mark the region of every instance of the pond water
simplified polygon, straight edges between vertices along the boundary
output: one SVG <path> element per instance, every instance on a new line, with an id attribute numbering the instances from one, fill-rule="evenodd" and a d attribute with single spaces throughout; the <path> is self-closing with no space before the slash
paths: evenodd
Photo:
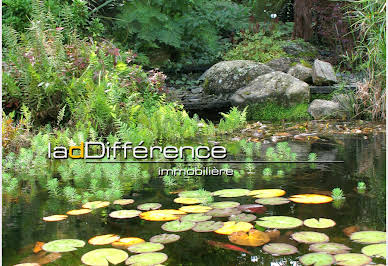
<path id="1" fill-rule="evenodd" d="M 336 221 L 336 226 L 326 229 L 313 229 L 302 226 L 295 229 L 280 230 L 281 236 L 273 242 L 289 243 L 296 246 L 300 252 L 294 255 L 275 257 L 263 252 L 261 247 L 243 247 L 252 254 L 211 246 L 207 240 L 229 243 L 227 236 L 214 233 L 198 233 L 193 231 L 179 232 L 180 240 L 166 245 L 163 251 L 169 258 L 163 265 L 301 265 L 298 259 L 301 255 L 308 253 L 308 245 L 295 243 L 289 236 L 291 232 L 304 231 L 316 231 L 326 233 L 330 238 L 330 242 L 342 243 L 352 248 L 352 252 L 359 253 L 363 245 L 352 242 L 343 232 L 346 227 L 357 225 L 363 230 L 372 229 L 386 231 L 385 193 L 386 142 L 384 133 L 365 137 L 350 135 L 332 136 L 330 140 L 318 143 L 290 142 L 289 145 L 298 156 L 298 160 L 305 160 L 310 152 L 317 153 L 318 160 L 343 160 L 345 163 L 327 164 L 306 164 L 282 165 L 256 164 L 255 174 L 245 175 L 238 179 L 230 177 L 216 176 L 200 178 L 189 187 L 175 188 L 183 190 L 197 189 L 202 187 L 210 192 L 226 188 L 245 188 L 249 189 L 278 188 L 285 190 L 287 196 L 306 193 L 330 194 L 331 189 L 338 187 L 343 190 L 346 198 L 342 205 L 333 203 L 319 204 L 308 204 L 292 203 L 276 206 L 267 206 L 267 211 L 257 217 L 279 215 L 295 217 L 301 219 L 325 217 Z M 156 177 L 156 165 L 152 170 L 153 179 L 139 191 L 129 193 L 123 198 L 131 198 L 135 200 L 134 204 L 118 207 L 114 205 L 96 210 L 89 214 L 78 216 L 71 216 L 66 220 L 58 222 L 43 222 L 42 217 L 54 214 L 60 214 L 72 209 L 79 209 L 80 205 L 67 203 L 56 199 L 52 199 L 43 191 L 35 196 L 22 195 L 16 200 L 3 200 L 3 265 L 12 265 L 32 259 L 34 245 L 37 241 L 46 242 L 58 239 L 72 238 L 86 241 L 94 236 L 104 234 L 117 234 L 123 237 L 139 237 L 148 241 L 150 237 L 158 234 L 167 233 L 161 229 L 162 222 L 142 221 L 139 217 L 128 219 L 113 219 L 107 214 L 118 209 L 135 209 L 138 204 L 149 202 L 160 202 L 165 209 L 176 209 L 182 206 L 172 201 L 179 196 L 164 187 L 162 178 Z M 88 251 L 106 246 L 94 246 L 88 244 L 74 252 L 63 253 L 61 258 L 46 265 L 82 265 L 80 257 Z M 250 196 L 234 198 L 222 198 L 214 196 L 214 201 L 236 201 L 242 204 L 254 203 L 254 198 Z M 270 166 L 274 172 L 281 169 L 285 173 L 283 177 L 263 177 L 262 170 Z M 365 182 L 367 187 L 366 194 L 360 194 L 354 189 L 359 181 Z M 235 170 L 246 166 L 242 164 L 229 164 Z M 374 259 L 375 263 L 384 263 L 384 260 Z M 216 220 L 227 221 L 227 218 L 212 218 Z M 237 155 L 234 159 L 243 159 Z"/>

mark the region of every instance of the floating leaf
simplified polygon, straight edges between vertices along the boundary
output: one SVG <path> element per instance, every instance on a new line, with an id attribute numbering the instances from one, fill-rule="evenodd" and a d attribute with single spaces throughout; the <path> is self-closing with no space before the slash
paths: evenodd
<path id="1" fill-rule="evenodd" d="M 270 243 L 265 245 L 264 245 L 262 249 L 267 253 L 268 253 L 274 256 L 278 256 L 289 255 L 294 254 L 298 252 L 297 248 L 291 245 L 283 243 Z"/>
<path id="2" fill-rule="evenodd" d="M 249 223 L 245 222 L 240 222 L 230 221 L 224 223 L 223 227 L 215 231 L 216 233 L 221 234 L 229 235 L 235 232 L 244 231 L 242 232 L 247 232 L 254 227 L 253 226 L 253 225 Z"/>
<path id="3" fill-rule="evenodd" d="M 220 242 L 216 241 L 208 240 L 207 243 L 218 248 L 222 248 L 224 249 L 236 251 L 244 253 L 251 255 L 253 254 L 247 250 L 237 246 L 227 243 Z"/>
<path id="4" fill-rule="evenodd" d="M 224 225 L 224 223 L 223 222 L 209 221 L 203 221 L 205 222 L 200 222 L 196 223 L 196 224 L 192 229 L 193 231 L 198 232 L 210 232 L 215 231 L 223 227 Z"/>
<path id="5" fill-rule="evenodd" d="M 200 202 L 202 201 L 197 198 L 188 198 L 178 197 L 180 198 L 175 198 L 174 201 L 175 203 L 186 204 L 195 204 L 202 203 Z"/>
<path id="6" fill-rule="evenodd" d="M 147 211 L 160 209 L 162 205 L 158 203 L 143 203 L 145 204 L 138 205 L 137 208 L 138 209 L 143 211 Z"/>
<path id="7" fill-rule="evenodd" d="M 109 266 L 109 263 L 116 265 L 124 261 L 128 258 L 128 254 L 124 251 L 119 249 L 111 248 L 101 248 L 103 249 L 98 249 L 88 252 L 81 257 L 81 261 L 85 264 L 87 265 L 98 266 Z"/>
<path id="8" fill-rule="evenodd" d="M 286 204 L 290 202 L 287 198 L 279 197 L 273 197 L 269 198 L 263 198 L 255 200 L 255 203 L 266 205 L 279 205 Z"/>
<path id="9" fill-rule="evenodd" d="M 219 190 L 212 193 L 212 195 L 216 196 L 225 197 L 239 197 L 249 195 L 247 194 L 251 191 L 250 190 L 244 189 L 222 189 L 224 190 Z"/>
<path id="10" fill-rule="evenodd" d="M 240 231 L 239 232 L 235 232 L 228 236 L 229 240 L 230 241 L 235 244 L 247 246 L 255 246 L 255 247 L 263 245 L 270 241 L 270 240 L 269 236 L 265 233 L 254 229 L 250 229 L 248 232 L 244 232 Z"/>
<path id="11" fill-rule="evenodd" d="M 166 231 L 173 232 L 178 232 L 187 231 L 191 229 L 195 226 L 195 224 L 194 222 L 182 221 L 177 220 L 175 221 L 167 222 L 163 224 L 161 228 Z"/>
<path id="12" fill-rule="evenodd" d="M 256 224 L 263 227 L 267 228 L 284 229 L 289 229 L 298 227 L 302 225 L 303 221 L 299 219 L 293 217 L 283 216 L 268 216 L 266 217 L 261 217 L 259 221 L 256 221 Z"/>
<path id="13" fill-rule="evenodd" d="M 53 262 L 62 257 L 61 253 L 53 253 L 39 252 L 41 253 L 31 255 L 26 258 L 22 260 L 20 265 L 26 266 L 31 265 L 29 266 L 42 265 L 47 264 Z"/>
<path id="14" fill-rule="evenodd" d="M 117 210 L 119 211 L 114 211 L 109 214 L 110 217 L 119 219 L 132 218 L 137 217 L 140 213 L 141 215 L 141 211 L 135 210 Z"/>
<path id="15" fill-rule="evenodd" d="M 367 264 L 371 262 L 372 260 L 371 258 L 363 254 L 355 253 L 347 253 L 343 254 L 338 254 L 334 256 L 337 265 L 348 266 L 359 266 Z"/>
<path id="16" fill-rule="evenodd" d="M 146 253 L 134 255 L 130 257 L 125 261 L 126 265 L 146 266 L 154 265 L 158 265 L 164 262 L 169 258 L 166 254 L 157 252 L 152 252 L 150 253 Z"/>
<path id="17" fill-rule="evenodd" d="M 197 198 L 199 199 L 209 197 L 213 194 L 211 192 L 203 190 L 194 190 L 192 191 L 183 191 L 178 194 L 180 196 L 178 197 L 189 198 Z"/>
<path id="18" fill-rule="evenodd" d="M 321 218 L 315 219 L 317 218 L 310 218 L 312 219 L 307 219 L 304 221 L 304 225 L 311 228 L 327 228 L 332 227 L 336 225 L 335 221 L 331 220 L 332 219 Z"/>
<path id="19" fill-rule="evenodd" d="M 285 191 L 281 189 L 261 189 L 259 190 L 255 190 L 251 191 L 248 195 L 253 196 L 257 198 L 269 198 L 278 197 L 282 196 L 286 194 L 286 191 Z"/>
<path id="20" fill-rule="evenodd" d="M 140 243 L 144 243 L 145 241 L 143 239 L 135 237 L 128 237 L 126 238 L 121 238 L 117 241 L 113 242 L 112 245 L 114 247 L 121 248 L 125 248 L 125 249 L 132 245 Z"/>
<path id="21" fill-rule="evenodd" d="M 134 200 L 132 199 L 118 199 L 119 200 L 115 200 L 113 203 L 113 204 L 122 205 L 126 205 L 134 203 Z"/>
<path id="22" fill-rule="evenodd" d="M 77 250 L 76 248 L 85 246 L 85 242 L 81 240 L 73 239 L 62 239 L 58 240 L 50 241 L 42 246 L 42 249 L 48 252 L 54 252 L 58 253 L 63 252 L 68 252 Z"/>
<path id="23" fill-rule="evenodd" d="M 103 245 L 110 244 L 114 242 L 119 240 L 120 238 L 120 236 L 113 234 L 108 234 L 104 235 L 99 235 L 94 237 L 90 239 L 89 239 L 88 243 L 92 245 Z"/>
<path id="24" fill-rule="evenodd" d="M 36 263 L 23 263 L 14 265 L 15 266 L 40 266 L 40 264 Z"/>
<path id="25" fill-rule="evenodd" d="M 89 209 L 78 209 L 76 210 L 71 210 L 66 213 L 66 214 L 71 215 L 81 215 L 89 213 L 93 210 Z"/>
<path id="26" fill-rule="evenodd" d="M 374 244 L 384 242 L 386 241 L 386 232 L 378 231 L 359 231 L 361 232 L 356 232 L 350 235 L 350 239 L 358 243 L 367 244 Z"/>
<path id="27" fill-rule="evenodd" d="M 329 254 L 325 253 L 311 253 L 304 255 L 298 259 L 304 265 L 323 266 L 331 265 L 335 263 L 335 260 L 333 256 Z"/>
<path id="28" fill-rule="evenodd" d="M 265 211 L 268 209 L 262 205 L 258 204 L 245 204 L 247 205 L 242 205 L 238 207 L 238 209 L 245 212 L 261 214 L 266 212 Z"/>
<path id="29" fill-rule="evenodd" d="M 223 201 L 221 202 L 216 202 L 209 204 L 210 207 L 215 208 L 222 208 L 220 209 L 229 208 L 234 208 L 239 206 L 240 204 L 241 203 L 230 201 Z"/>
<path id="30" fill-rule="evenodd" d="M 106 207 L 110 205 L 110 202 L 106 201 L 95 201 L 91 202 L 88 202 L 83 205 L 82 204 L 82 208 L 94 209 Z"/>
<path id="31" fill-rule="evenodd" d="M 240 214 L 242 212 L 239 209 L 235 208 L 227 208 L 223 209 L 214 209 L 210 211 L 209 211 L 205 214 L 215 217 L 228 217 L 228 216 Z"/>
<path id="32" fill-rule="evenodd" d="M 251 214 L 247 214 L 241 213 L 242 214 L 232 215 L 229 217 L 230 222 L 231 221 L 235 221 L 239 222 L 240 221 L 247 222 L 251 222 L 255 220 L 256 220 L 257 217 L 255 215 Z"/>
<path id="33" fill-rule="evenodd" d="M 161 235 L 156 235 L 152 237 L 151 236 L 150 242 L 156 243 L 160 243 L 165 244 L 175 242 L 179 240 L 180 238 L 180 236 L 175 234 L 159 234 Z"/>
<path id="34" fill-rule="evenodd" d="M 180 218 L 181 217 L 177 215 L 182 215 L 187 213 L 179 210 L 168 209 L 166 210 L 155 210 L 141 213 L 140 216 L 140 218 L 145 220 L 152 221 L 169 221 L 176 220 Z"/>
<path id="35" fill-rule="evenodd" d="M 133 245 L 128 248 L 129 251 L 135 253 L 144 253 L 160 251 L 160 250 L 164 249 L 164 245 L 160 243 L 144 242 L 145 243 L 141 243 Z"/>
<path id="36" fill-rule="evenodd" d="M 213 216 L 202 214 L 204 213 L 199 213 L 195 214 L 189 214 L 182 217 L 181 216 L 181 221 L 198 222 L 206 221 L 211 219 L 212 217 Z"/>
<path id="37" fill-rule="evenodd" d="M 52 216 L 43 217 L 43 220 L 47 222 L 52 222 L 61 221 L 67 219 L 68 216 L 66 215 L 50 215 Z"/>
<path id="38" fill-rule="evenodd" d="M 211 207 L 199 205 L 194 205 L 192 206 L 184 206 L 179 209 L 180 210 L 184 212 L 191 213 L 203 213 L 207 212 L 212 209 Z"/>
<path id="39" fill-rule="evenodd" d="M 33 247 L 33 252 L 36 253 L 40 252 L 42 250 L 42 246 L 46 243 L 37 241 L 35 244 L 34 249 Z"/>
<path id="40" fill-rule="evenodd" d="M 289 198 L 289 200 L 290 200 L 297 203 L 314 204 L 319 204 L 331 202 L 333 200 L 330 196 L 315 194 L 301 194 L 297 195 L 294 195 Z"/>
<path id="41" fill-rule="evenodd" d="M 371 244 L 373 245 L 369 245 L 362 248 L 361 252 L 366 255 L 372 257 L 381 257 L 385 259 L 386 259 L 386 254 L 387 248 L 386 244 Z"/>
<path id="42" fill-rule="evenodd" d="M 313 251 L 314 252 L 322 252 L 335 255 L 336 254 L 348 253 L 351 249 L 345 245 L 337 243 L 318 243 L 310 245 L 309 250 Z"/>
<path id="43" fill-rule="evenodd" d="M 325 234 L 317 232 L 309 231 L 302 231 L 300 232 L 292 233 L 291 238 L 298 242 L 303 243 L 311 244 L 314 243 L 320 243 L 327 242 L 329 241 L 329 237 Z"/>

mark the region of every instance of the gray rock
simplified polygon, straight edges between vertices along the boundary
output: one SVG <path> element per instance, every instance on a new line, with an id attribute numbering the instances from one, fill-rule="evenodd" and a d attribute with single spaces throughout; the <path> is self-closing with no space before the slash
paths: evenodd
<path id="1" fill-rule="evenodd" d="M 297 64 L 289 69 L 288 74 L 289 74 L 300 80 L 307 82 L 311 82 L 312 80 L 312 69 L 304 66 L 301 64 Z"/>
<path id="2" fill-rule="evenodd" d="M 313 67 L 313 74 L 312 72 L 313 83 L 316 85 L 327 85 L 335 83 L 337 83 L 337 79 L 333 68 L 331 64 L 327 62 L 316 59 L 314 62 Z"/>
<path id="3" fill-rule="evenodd" d="M 207 94 L 229 94 L 233 93 L 240 88 L 246 85 L 257 77 L 259 76 L 274 71 L 269 67 L 260 63 L 248 60 L 235 60 L 233 61 L 223 61 L 218 63 L 214 65 L 203 74 L 200 78 L 203 82 L 203 86 Z"/>
<path id="4" fill-rule="evenodd" d="M 334 118 L 343 118 L 344 114 L 339 103 L 337 102 L 325 100 L 317 99 L 315 99 L 310 105 L 308 109 L 309 114 L 315 119 Z"/>
<path id="5" fill-rule="evenodd" d="M 318 55 L 318 50 L 311 44 L 307 42 L 302 42 L 290 41 L 285 43 L 282 47 L 282 48 L 285 52 L 293 57 L 296 57 L 301 58 L 305 60 L 311 61 L 315 59 Z"/>
<path id="6" fill-rule="evenodd" d="M 276 71 L 281 71 L 287 73 L 288 69 L 289 70 L 291 66 L 291 64 L 296 60 L 291 58 L 285 57 L 281 58 L 278 58 L 274 59 L 267 63 L 267 65 Z"/>
<path id="7" fill-rule="evenodd" d="M 230 99 L 233 105 L 246 105 L 252 103 L 260 103 L 273 102 L 280 105 L 291 106 L 301 103 L 309 102 L 309 86 L 306 82 L 301 81 L 290 75 L 279 71 L 275 71 L 258 77 L 245 87 L 241 88 L 232 95 Z"/>

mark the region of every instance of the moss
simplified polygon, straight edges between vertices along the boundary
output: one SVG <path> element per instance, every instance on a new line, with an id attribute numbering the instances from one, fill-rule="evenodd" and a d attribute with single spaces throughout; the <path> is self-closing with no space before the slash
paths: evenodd
<path id="1" fill-rule="evenodd" d="M 203 81 L 203 87 L 205 90 L 208 89 L 209 82 L 208 78 L 204 78 L 206 79 Z"/>
<path id="2" fill-rule="evenodd" d="M 266 121 L 283 121 L 281 120 L 289 121 L 293 121 L 310 120 L 311 116 L 307 112 L 308 107 L 308 103 L 299 104 L 295 106 L 290 107 L 286 107 L 273 103 L 267 103 L 263 104 L 253 104 L 248 107 L 247 120 Z"/>

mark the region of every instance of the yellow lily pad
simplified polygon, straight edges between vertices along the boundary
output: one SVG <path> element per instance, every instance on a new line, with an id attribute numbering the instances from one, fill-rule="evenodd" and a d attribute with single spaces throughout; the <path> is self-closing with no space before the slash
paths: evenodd
<path id="1" fill-rule="evenodd" d="M 202 202 L 197 198 L 188 198 L 178 197 L 180 198 L 175 198 L 174 201 L 175 203 L 186 204 L 197 204 Z"/>
<path id="2" fill-rule="evenodd" d="M 289 198 L 289 200 L 290 200 L 297 203 L 314 204 L 319 204 L 331 202 L 333 200 L 332 197 L 324 195 L 316 194 L 300 194 L 298 195 L 294 195 Z"/>
<path id="3" fill-rule="evenodd" d="M 95 201 L 91 202 L 88 202 L 82 205 L 82 208 L 93 209 L 101 208 L 106 207 L 110 205 L 110 202 L 106 201 Z"/>
<path id="4" fill-rule="evenodd" d="M 92 245 L 105 245 L 110 244 L 114 242 L 119 240 L 120 238 L 120 236 L 113 234 L 108 234 L 104 235 L 101 235 L 93 237 L 94 238 L 89 239 L 88 243 Z"/>
<path id="5" fill-rule="evenodd" d="M 281 189 L 261 189 L 259 190 L 255 190 L 251 191 L 248 195 L 253 196 L 256 198 L 267 198 L 280 197 L 284 195 L 285 195 L 286 191 L 285 191 Z"/>
<path id="6" fill-rule="evenodd" d="M 68 216 L 66 215 L 53 215 L 49 216 L 43 217 L 43 220 L 47 222 L 52 222 L 61 221 L 67 219 Z"/>
<path id="7" fill-rule="evenodd" d="M 134 203 L 134 200 L 132 199 L 118 199 L 119 200 L 115 200 L 113 203 L 113 204 L 122 205 L 126 205 Z"/>
<path id="8" fill-rule="evenodd" d="M 191 206 L 184 206 L 179 209 L 180 210 L 189 213 L 203 213 L 207 212 L 212 209 L 211 207 L 199 205 L 195 205 Z"/>
<path id="9" fill-rule="evenodd" d="M 113 248 L 101 248 L 103 249 L 99 249 L 93 250 L 85 254 L 81 257 L 81 261 L 85 264 L 87 265 L 98 266 L 109 266 L 110 263 L 115 265 L 121 263 L 127 259 L 129 255 L 125 251 Z"/>
<path id="10" fill-rule="evenodd" d="M 71 210 L 66 213 L 66 214 L 71 215 L 81 215 L 89 213 L 93 210 L 89 209 L 77 209 L 75 210 Z"/>
<path id="11" fill-rule="evenodd" d="M 145 220 L 152 221 L 170 221 L 179 219 L 181 217 L 178 215 L 182 215 L 186 214 L 186 212 L 179 210 L 169 209 L 165 209 L 167 210 L 151 210 L 153 211 L 144 212 L 140 214 L 140 218 Z"/>
<path id="12" fill-rule="evenodd" d="M 244 231 L 242 232 L 247 232 L 254 227 L 253 226 L 253 225 L 247 222 L 240 222 L 231 221 L 227 222 L 224 222 L 224 226 L 221 228 L 215 231 L 215 233 L 229 235 L 235 232 Z"/>
<path id="13" fill-rule="evenodd" d="M 119 219 L 132 218 L 137 217 L 140 213 L 141 215 L 141 211 L 135 210 L 117 210 L 119 211 L 114 211 L 109 214 L 110 217 Z"/>
<path id="14" fill-rule="evenodd" d="M 142 239 L 137 237 L 127 237 L 125 238 L 121 238 L 117 241 L 113 242 L 112 245 L 113 247 L 122 248 L 127 248 L 132 245 L 140 243 L 144 243 L 146 241 Z"/>
<path id="15" fill-rule="evenodd" d="M 240 232 L 235 232 L 228 236 L 230 242 L 231 242 L 238 245 L 251 246 L 255 246 L 255 247 L 263 245 L 269 242 L 270 240 L 269 236 L 265 233 L 257 230 L 256 229 L 252 229 L 247 232 L 239 231 Z"/>

